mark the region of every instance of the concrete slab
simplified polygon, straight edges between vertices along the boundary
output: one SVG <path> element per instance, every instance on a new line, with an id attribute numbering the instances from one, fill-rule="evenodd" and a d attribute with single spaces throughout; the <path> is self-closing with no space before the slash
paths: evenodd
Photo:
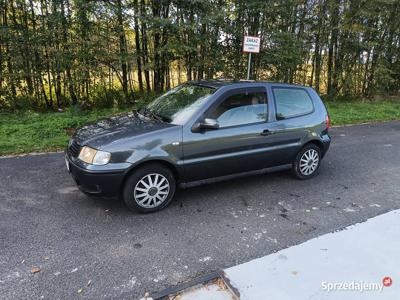
<path id="1" fill-rule="evenodd" d="M 291 300 L 316 299 L 320 300 L 393 299 L 398 299 L 400 292 L 400 210 L 395 210 L 349 227 L 341 231 L 324 235 L 313 239 L 299 245 L 288 248 L 275 253 L 225 270 L 226 275 L 231 285 L 239 291 L 241 300 L 267 299 Z M 386 276 L 385 283 L 391 286 L 384 286 L 383 281 Z"/>
<path id="2" fill-rule="evenodd" d="M 223 279 L 218 277 L 210 281 L 203 283 L 197 284 L 187 288 L 175 293 L 173 293 L 167 296 L 156 296 L 155 300 L 156 299 L 177 300 L 238 300 L 238 298 L 229 288 L 226 284 Z M 143 298 L 141 300 L 151 300 L 154 298 Z"/>
<path id="3" fill-rule="evenodd" d="M 209 299 L 216 300 L 235 300 L 234 296 L 226 289 L 222 289 L 216 284 L 209 284 L 211 285 L 204 286 L 200 286 L 191 290 L 186 291 L 180 295 L 179 300 L 211 300 Z"/>

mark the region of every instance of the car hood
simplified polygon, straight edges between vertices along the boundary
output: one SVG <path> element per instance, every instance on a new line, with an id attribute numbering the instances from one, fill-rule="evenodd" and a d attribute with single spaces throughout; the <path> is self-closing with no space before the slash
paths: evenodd
<path id="1" fill-rule="evenodd" d="M 141 115 L 136 112 L 126 113 L 117 115 L 107 118 L 101 119 L 95 122 L 87 124 L 76 131 L 73 138 L 81 145 L 90 145 L 100 150 L 103 146 L 120 139 L 129 138 L 150 132 L 170 127 L 177 126 L 148 118 Z"/>

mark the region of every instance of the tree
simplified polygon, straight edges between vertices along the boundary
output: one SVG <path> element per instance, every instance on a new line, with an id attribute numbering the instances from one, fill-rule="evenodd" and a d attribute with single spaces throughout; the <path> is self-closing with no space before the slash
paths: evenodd
<path id="1" fill-rule="evenodd" d="M 258 35 L 261 39 L 261 52 L 253 56 L 251 77 L 255 79 L 281 81 L 308 84 L 320 93 L 335 97 L 339 95 L 372 96 L 377 93 L 388 94 L 398 94 L 400 90 L 400 22 L 400 2 L 396 0 L 274 0 L 270 1 L 258 0 L 249 1 L 241 0 L 107 0 L 97 1 L 75 0 L 0 0 L 1 41 L 0 46 L 0 107 L 8 109 L 27 107 L 52 109 L 70 105 L 96 106 L 128 105 L 135 91 L 160 93 L 186 80 L 199 80 L 223 77 L 227 78 L 242 79 L 246 77 L 247 56 L 242 51 L 243 35 Z"/>

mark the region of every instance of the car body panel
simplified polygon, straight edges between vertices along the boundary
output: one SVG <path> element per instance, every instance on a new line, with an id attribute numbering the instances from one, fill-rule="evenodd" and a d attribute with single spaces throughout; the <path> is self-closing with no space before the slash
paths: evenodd
<path id="1" fill-rule="evenodd" d="M 274 164 L 274 158 L 281 145 L 276 145 L 274 136 L 263 136 L 262 132 L 267 128 L 266 123 L 257 123 L 252 125 L 239 126 L 217 130 L 194 133 L 189 131 L 184 133 L 184 145 L 183 143 L 184 159 L 185 177 L 187 181 L 197 180 L 206 178 L 226 175 L 238 172 L 248 171 L 253 169 L 269 167 Z"/>
<path id="2" fill-rule="evenodd" d="M 105 118 L 89 123 L 77 130 L 73 138 L 77 140 L 82 147 L 87 144 L 97 149 L 101 149 L 101 150 L 116 141 L 120 142 L 127 138 L 131 138 L 151 132 L 167 128 L 173 127 L 174 125 L 147 118 L 135 112 L 128 112 Z"/>

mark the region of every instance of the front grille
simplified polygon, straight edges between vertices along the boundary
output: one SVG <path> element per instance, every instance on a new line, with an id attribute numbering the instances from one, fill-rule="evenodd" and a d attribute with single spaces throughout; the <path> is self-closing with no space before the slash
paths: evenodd
<path id="1" fill-rule="evenodd" d="M 72 157 L 78 157 L 80 151 L 80 147 L 81 148 L 79 144 L 76 140 L 72 140 L 70 143 L 69 147 L 68 148 L 69 152 Z"/>

